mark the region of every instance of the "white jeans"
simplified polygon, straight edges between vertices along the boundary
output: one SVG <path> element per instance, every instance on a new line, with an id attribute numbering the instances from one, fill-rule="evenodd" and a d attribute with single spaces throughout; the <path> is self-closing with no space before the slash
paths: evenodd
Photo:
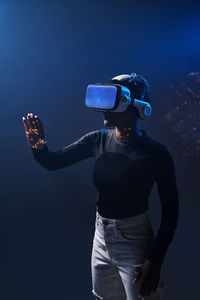
<path id="1" fill-rule="evenodd" d="M 154 237 L 154 232 L 148 215 L 148 211 L 146 211 L 141 214 L 131 217 L 119 219 L 112 219 L 101 217 L 96 210 L 95 234 L 94 235 L 91 259 L 92 287 L 92 292 L 96 299 L 109 300 L 141 300 L 138 295 L 141 281 L 139 280 L 133 284 L 133 282 L 135 275 L 135 267 L 142 265 L 147 255 L 151 248 Z M 155 300 L 162 300 L 166 287 L 163 274 L 163 266 L 161 266 L 161 274 L 159 283 L 156 292 L 151 294 L 141 299 Z"/>

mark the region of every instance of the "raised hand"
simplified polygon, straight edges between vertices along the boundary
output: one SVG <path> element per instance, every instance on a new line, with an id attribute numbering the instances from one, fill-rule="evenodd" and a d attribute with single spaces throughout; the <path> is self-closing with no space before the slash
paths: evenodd
<path id="1" fill-rule="evenodd" d="M 26 136 L 29 144 L 32 148 L 38 149 L 42 149 L 46 143 L 47 142 L 45 139 L 43 126 L 41 121 L 38 117 L 37 115 L 33 115 L 32 113 L 28 113 L 27 116 L 27 121 L 24 116 L 22 118 L 25 129 Z"/>

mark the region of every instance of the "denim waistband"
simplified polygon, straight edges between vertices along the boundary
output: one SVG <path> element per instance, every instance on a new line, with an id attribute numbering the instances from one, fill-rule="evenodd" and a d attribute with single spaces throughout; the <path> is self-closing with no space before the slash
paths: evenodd
<path id="1" fill-rule="evenodd" d="M 134 224 L 138 224 L 142 223 L 147 220 L 149 220 L 149 211 L 147 210 L 143 212 L 134 216 L 123 218 L 117 219 L 113 219 L 102 217 L 96 210 L 96 219 L 99 221 L 103 224 L 114 224 L 112 225 L 118 224 L 123 225 Z"/>

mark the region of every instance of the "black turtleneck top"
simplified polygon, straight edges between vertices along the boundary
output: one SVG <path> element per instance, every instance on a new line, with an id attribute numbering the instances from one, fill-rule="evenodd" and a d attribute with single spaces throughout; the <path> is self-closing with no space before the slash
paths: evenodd
<path id="1" fill-rule="evenodd" d="M 103 129 L 93 131 L 86 134 L 68 146 L 53 152 L 49 150 L 46 143 L 42 149 L 35 149 L 31 148 L 35 159 L 44 167 L 48 170 L 54 170 L 66 167 L 85 159 L 92 157 L 96 158 L 93 170 L 93 181 L 98 191 L 97 202 L 97 209 L 99 214 L 106 218 L 123 218 L 137 215 L 149 209 L 148 198 L 155 182 L 156 182 L 161 204 L 161 220 L 160 227 L 154 240 L 152 249 L 147 258 L 152 261 L 158 264 L 162 263 L 169 245 L 173 239 L 174 233 L 177 226 L 179 203 L 174 163 L 170 153 L 166 146 L 154 140 L 141 128 L 142 135 L 126 140 L 119 139 L 116 135 L 114 129 Z"/>

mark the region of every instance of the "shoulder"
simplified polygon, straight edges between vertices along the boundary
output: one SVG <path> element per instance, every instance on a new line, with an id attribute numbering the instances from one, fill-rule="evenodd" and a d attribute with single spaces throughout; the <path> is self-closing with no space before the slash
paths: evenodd
<path id="1" fill-rule="evenodd" d="M 173 159 L 169 149 L 167 145 L 163 144 L 156 140 L 151 137 L 147 134 L 145 139 L 145 143 L 147 144 L 151 151 L 155 156 L 156 161 L 160 163 L 166 163 L 170 162 L 173 163 Z"/>
<path id="2" fill-rule="evenodd" d="M 112 134 L 113 130 L 114 129 L 110 129 L 100 128 L 102 129 L 97 129 L 89 132 L 85 134 L 85 136 L 92 137 L 100 137 L 107 136 L 111 134 Z"/>
<path id="3" fill-rule="evenodd" d="M 102 129 L 98 129 L 90 131 L 86 133 L 81 137 L 77 140 L 80 142 L 95 143 L 99 141 L 106 133 L 106 131 L 103 127 Z"/>
<path id="4" fill-rule="evenodd" d="M 167 152 L 169 151 L 166 145 L 161 143 L 153 138 L 145 132 L 145 138 L 144 140 L 147 145 L 149 145 L 150 148 L 154 151 L 160 153 Z"/>

